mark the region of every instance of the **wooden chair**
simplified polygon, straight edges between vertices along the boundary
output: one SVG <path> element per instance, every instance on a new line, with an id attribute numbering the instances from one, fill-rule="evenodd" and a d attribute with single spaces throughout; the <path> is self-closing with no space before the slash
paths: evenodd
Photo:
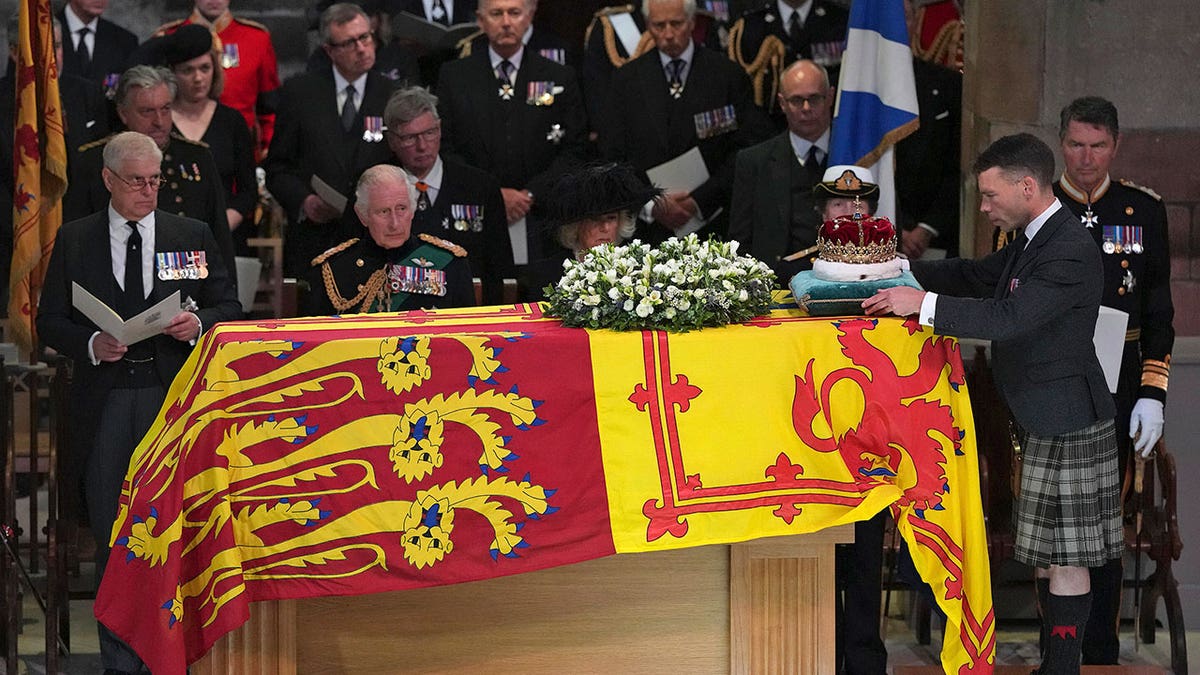
<path id="1" fill-rule="evenodd" d="M 1154 570 L 1143 578 L 1138 578 L 1136 570 L 1126 566 L 1126 586 L 1135 586 L 1141 593 L 1139 612 L 1140 639 L 1149 645 L 1155 642 L 1157 606 L 1160 598 L 1165 605 L 1170 641 L 1172 670 L 1177 673 L 1188 673 L 1186 634 L 1177 581 L 1173 574 L 1172 564 L 1179 559 L 1183 546 L 1179 532 L 1176 501 L 1177 483 L 1175 460 L 1161 439 L 1151 460 L 1146 463 L 1142 491 L 1136 490 L 1136 463 L 1129 462 L 1125 484 L 1132 486 L 1126 493 L 1124 533 L 1127 551 L 1144 556 L 1154 562 Z M 1141 529 L 1137 529 L 1139 512 Z"/>

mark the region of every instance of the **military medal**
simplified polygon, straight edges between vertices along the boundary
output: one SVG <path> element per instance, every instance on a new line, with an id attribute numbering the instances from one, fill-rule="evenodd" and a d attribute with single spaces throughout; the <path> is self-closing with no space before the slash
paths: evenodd
<path id="1" fill-rule="evenodd" d="M 116 90 L 120 75 L 119 73 L 110 73 L 104 78 L 103 87 L 106 98 L 112 100 L 115 96 Z"/>
<path id="2" fill-rule="evenodd" d="M 444 7 L 439 3 L 433 6 L 431 13 L 431 18 L 435 21 L 440 22 L 444 22 L 446 15 Z"/>
<path id="3" fill-rule="evenodd" d="M 728 132 L 736 130 L 738 125 L 734 106 L 730 104 L 710 111 L 694 114 L 694 121 L 695 129 L 698 139 L 710 138 Z"/>
<path id="4" fill-rule="evenodd" d="M 462 232 L 471 231 L 479 232 L 482 228 L 482 206 L 462 204 L 451 204 L 450 209 L 454 229 Z"/>
<path id="5" fill-rule="evenodd" d="M 682 82 L 675 81 L 670 83 L 669 94 L 675 99 L 679 99 L 682 97 L 684 86 Z"/>
<path id="6" fill-rule="evenodd" d="M 538 52 L 540 56 L 555 62 L 561 65 L 566 65 L 566 55 L 564 49 L 542 49 Z"/>
<path id="7" fill-rule="evenodd" d="M 209 275 L 206 259 L 206 252 L 202 250 L 198 251 L 190 251 L 185 253 L 187 269 L 192 271 L 195 276 L 189 278 L 206 279 Z"/>
<path id="8" fill-rule="evenodd" d="M 444 270 L 432 269 L 397 264 L 388 266 L 387 270 L 388 284 L 389 289 L 394 293 L 402 292 L 441 296 L 447 295 L 446 276 Z M 411 261 L 419 265 L 424 264 L 432 266 L 432 262 L 418 258 Z"/>
<path id="9" fill-rule="evenodd" d="M 223 47 L 223 52 L 221 60 L 222 67 L 226 69 L 234 68 L 240 65 L 240 57 L 237 43 L 226 43 Z"/>
<path id="10" fill-rule="evenodd" d="M 1126 292 L 1132 292 L 1137 283 L 1131 270 L 1126 270 L 1125 274 L 1122 280 L 1121 289 Z"/>
<path id="11" fill-rule="evenodd" d="M 1128 238 L 1130 242 L 1127 248 L 1135 254 L 1141 254 L 1144 249 L 1142 241 L 1143 228 L 1140 226 L 1129 226 L 1129 234 Z"/>
<path id="12" fill-rule="evenodd" d="M 555 85 L 553 81 L 537 81 L 528 83 L 527 96 L 526 102 L 528 105 L 541 106 L 549 106 L 553 104 L 555 99 L 555 94 L 563 92 L 563 88 Z"/>
<path id="13" fill-rule="evenodd" d="M 546 140 L 556 145 L 559 144 L 565 133 L 561 125 L 556 123 L 552 125 L 546 136 Z"/>
<path id="14" fill-rule="evenodd" d="M 1089 230 L 1099 223 L 1099 218 L 1093 213 L 1090 202 L 1089 203 L 1084 214 L 1081 217 L 1081 221 Z"/>
<path id="15" fill-rule="evenodd" d="M 512 85 L 507 83 L 502 83 L 499 89 L 499 96 L 501 99 L 506 101 L 511 100 L 514 92 Z"/>
<path id="16" fill-rule="evenodd" d="M 363 120 L 364 128 L 362 136 L 363 140 L 367 142 L 379 142 L 383 140 L 383 118 L 378 116 L 364 116 Z"/>

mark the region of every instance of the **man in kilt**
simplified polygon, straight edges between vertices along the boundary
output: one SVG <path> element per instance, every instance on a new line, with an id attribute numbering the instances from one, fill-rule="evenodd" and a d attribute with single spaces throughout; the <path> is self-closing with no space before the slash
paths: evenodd
<path id="1" fill-rule="evenodd" d="M 1000 393 L 1012 411 L 1023 452 L 1020 492 L 1015 503 L 1015 559 L 1035 567 L 1038 578 L 1047 579 L 1042 626 L 1046 636 L 1040 674 L 1079 673 L 1081 641 L 1091 605 L 1089 568 L 1100 567 L 1122 554 L 1115 410 L 1092 341 L 1103 284 L 1102 257 L 1090 234 L 1052 192 L 1055 158 L 1050 148 L 1031 134 L 1019 134 L 998 139 L 974 162 L 983 213 L 1003 231 L 1020 231 L 1015 243 L 979 260 L 957 259 L 912 262 L 910 270 L 927 291 L 904 287 L 885 289 L 862 303 L 868 314 L 919 315 L 919 321 L 943 335 L 990 339 L 994 374 Z"/>

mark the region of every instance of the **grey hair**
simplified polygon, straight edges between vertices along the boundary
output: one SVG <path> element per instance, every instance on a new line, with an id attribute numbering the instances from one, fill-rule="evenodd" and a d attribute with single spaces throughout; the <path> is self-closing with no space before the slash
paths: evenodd
<path id="1" fill-rule="evenodd" d="M 19 19 L 20 13 L 19 9 L 12 13 L 7 22 L 6 27 L 6 37 L 10 50 L 15 50 L 19 41 Z M 57 16 L 51 15 L 52 23 L 53 27 L 58 33 L 56 40 L 61 40 L 63 36 L 62 26 Z"/>
<path id="2" fill-rule="evenodd" d="M 824 66 L 809 59 L 799 59 L 784 69 L 780 75 L 780 82 L 783 82 L 794 70 L 804 67 L 809 67 L 815 69 L 821 77 L 823 89 L 829 89 L 831 85 L 828 71 Z"/>
<path id="3" fill-rule="evenodd" d="M 409 174 L 399 167 L 391 164 L 378 164 L 367 169 L 360 177 L 356 185 L 355 195 L 356 199 L 355 209 L 361 220 L 365 213 L 369 191 L 375 187 L 390 180 L 402 181 L 407 189 L 410 207 L 415 210 L 417 199 L 417 191 L 415 185 L 409 179 Z"/>
<path id="4" fill-rule="evenodd" d="M 683 10 L 687 19 L 694 18 L 696 11 L 696 4 L 695 0 L 683 0 Z M 670 1 L 671 0 L 642 0 L 641 9 L 643 17 L 648 19 L 650 5 L 658 3 Z"/>
<path id="5" fill-rule="evenodd" d="M 329 44 L 331 25 L 342 25 L 350 22 L 361 15 L 370 24 L 370 18 L 359 5 L 352 3 L 337 3 L 330 6 L 321 14 L 319 28 L 319 36 L 322 43 Z"/>
<path id="6" fill-rule="evenodd" d="M 384 111 L 384 123 L 390 130 L 410 122 L 428 111 L 436 119 L 440 119 L 437 109 L 438 98 L 427 89 L 419 86 L 413 86 L 400 89 L 394 92 L 389 99 Z"/>
<path id="7" fill-rule="evenodd" d="M 172 102 L 177 94 L 177 79 L 171 70 L 161 66 L 136 65 L 128 69 L 120 75 L 114 98 L 117 108 L 125 108 L 133 88 L 152 89 L 161 85 L 167 86 Z"/>
<path id="8" fill-rule="evenodd" d="M 566 248 L 574 252 L 578 251 L 581 245 L 579 241 L 579 232 L 581 221 L 576 221 L 560 226 L 558 233 L 558 241 Z M 623 210 L 619 212 L 617 234 L 618 244 L 633 237 L 636 230 L 636 220 L 631 212 Z"/>
<path id="9" fill-rule="evenodd" d="M 157 164 L 161 164 L 162 158 L 162 153 L 153 139 L 145 134 L 131 131 L 115 134 L 105 145 L 102 156 L 104 166 L 115 173 L 127 160 L 146 159 L 152 159 Z"/>

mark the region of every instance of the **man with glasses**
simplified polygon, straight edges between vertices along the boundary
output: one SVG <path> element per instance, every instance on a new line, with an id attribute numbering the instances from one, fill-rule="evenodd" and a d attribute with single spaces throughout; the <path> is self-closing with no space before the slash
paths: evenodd
<path id="1" fill-rule="evenodd" d="M 821 179 L 828 159 L 834 92 L 823 67 L 809 60 L 800 60 L 788 67 L 781 77 L 778 99 L 787 121 L 787 131 L 742 152 L 737 157 L 731 208 L 730 237 L 741 243 L 744 251 L 765 262 L 774 269 L 781 285 L 785 286 L 795 273 L 811 268 L 811 259 L 805 255 L 788 261 L 790 254 L 804 251 L 815 244 L 821 218 L 816 209 L 812 189 Z"/>
<path id="2" fill-rule="evenodd" d="M 74 480 L 81 480 L 90 526 L 96 545 L 96 579 L 98 585 L 109 557 L 109 537 L 116 516 L 122 485 L 133 451 L 152 423 L 164 400 L 166 391 L 203 332 L 219 322 L 240 319 L 242 313 L 231 278 L 212 232 L 206 224 L 157 209 L 159 187 L 169 181 L 162 174 L 163 154 L 154 140 L 138 132 L 123 132 L 109 139 L 103 150 L 102 180 L 111 197 L 96 214 L 62 225 L 51 256 L 37 314 L 37 328 L 43 343 L 74 361 L 70 403 L 76 425 L 67 445 L 72 458 L 64 464 L 83 475 L 65 478 L 70 490 Z M 128 320 L 178 291 L 182 304 L 162 333 L 129 345 L 103 331 L 75 307 L 78 299 L 74 283 Z M 146 672 L 139 657 L 115 635 L 99 624 L 101 660 L 106 674 Z"/>
<path id="3" fill-rule="evenodd" d="M 727 232 L 729 200 L 736 152 L 762 139 L 770 131 L 766 119 L 751 102 L 751 86 L 746 74 L 718 53 L 697 46 L 693 37 L 696 7 L 694 0 L 647 0 L 642 4 L 648 30 L 656 47 L 621 67 L 613 74 L 608 113 L 598 122 L 601 152 L 608 160 L 628 162 L 640 171 L 646 171 L 698 147 L 710 178 L 691 192 L 669 191 L 650 208 L 643 210 L 639 235 L 655 243 L 703 223 L 705 232 L 722 236 Z"/>
<path id="4" fill-rule="evenodd" d="M 324 49 L 333 63 L 326 73 L 303 73 L 289 79 L 282 88 L 274 138 L 264 166 L 267 174 L 267 186 L 286 212 L 290 224 L 285 237 L 285 274 L 302 276 L 314 257 L 339 240 L 338 222 L 343 212 L 316 192 L 320 182 L 344 198 L 352 192 L 357 179 L 366 168 L 387 161 L 391 155 L 384 139 L 383 110 L 395 84 L 372 69 L 375 63 L 375 45 L 368 16 L 355 4 L 341 3 L 330 6 L 322 15 L 319 30 Z"/>
<path id="5" fill-rule="evenodd" d="M 158 206 L 164 211 L 202 221 L 211 228 L 227 269 L 235 269 L 233 240 L 228 224 L 223 186 L 216 164 L 206 145 L 186 138 L 173 130 L 171 108 L 178 87 L 174 74 L 167 68 L 137 65 L 122 73 L 116 92 L 117 115 L 127 129 L 152 137 L 162 154 L 162 176 L 164 181 L 158 192 Z M 64 200 L 64 221 L 80 218 L 103 209 L 109 197 L 101 176 L 104 149 L 112 136 L 80 147 L 80 175 L 88 177 L 84 183 L 71 185 Z"/>
<path id="6" fill-rule="evenodd" d="M 309 298 L 309 313 L 316 315 L 366 313 L 473 306 L 475 302 L 470 269 L 461 246 L 428 234 L 413 236 L 412 225 L 418 194 L 404 169 L 388 164 L 367 168 L 356 185 L 354 212 L 361 224 L 358 235 L 330 249 L 313 260 L 309 276 L 313 291 Z"/>
<path id="7" fill-rule="evenodd" d="M 514 276 L 512 253 L 504 206 L 499 184 L 487 173 L 441 154 L 441 122 L 437 109 L 437 97 L 421 87 L 411 87 L 394 92 L 384 112 L 388 144 L 400 166 L 409 174 L 418 192 L 413 223 L 414 232 L 431 234 L 458 244 L 467 251 L 472 274 L 480 279 L 483 304 L 498 304 L 502 302 L 503 279 Z"/>

